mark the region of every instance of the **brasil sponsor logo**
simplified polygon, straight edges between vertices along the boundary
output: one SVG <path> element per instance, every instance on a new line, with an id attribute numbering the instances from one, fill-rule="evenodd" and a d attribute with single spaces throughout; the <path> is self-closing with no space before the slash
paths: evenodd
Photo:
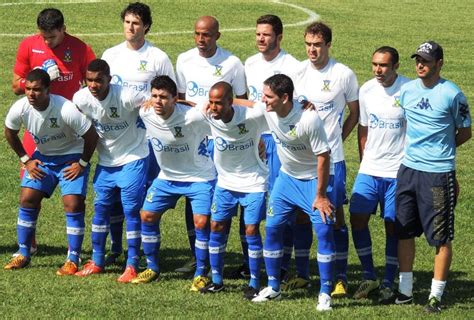
<path id="1" fill-rule="evenodd" d="M 377 115 L 371 113 L 370 115 L 369 113 L 369 127 L 372 129 L 400 129 L 404 127 L 404 123 L 403 119 L 397 118 L 393 119 L 389 118 L 380 118 L 376 116 Z"/>
<path id="2" fill-rule="evenodd" d="M 222 152 L 227 151 L 243 151 L 253 147 L 254 143 L 253 139 L 249 139 L 241 142 L 229 142 L 223 138 L 221 137 L 217 137 L 214 139 L 214 143 L 217 150 Z"/>
<path id="3" fill-rule="evenodd" d="M 190 151 L 190 147 L 187 143 L 183 144 L 164 144 L 157 138 L 154 137 L 150 139 L 154 150 L 158 152 L 166 152 L 177 153 L 188 152 Z"/>

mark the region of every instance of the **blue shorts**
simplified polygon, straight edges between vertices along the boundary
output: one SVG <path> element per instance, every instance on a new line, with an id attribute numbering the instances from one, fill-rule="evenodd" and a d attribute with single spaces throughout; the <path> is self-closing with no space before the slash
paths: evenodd
<path id="1" fill-rule="evenodd" d="M 338 208 L 349 202 L 346 195 L 346 165 L 344 160 L 334 163 L 334 184 L 335 200 L 334 204 L 336 208 Z"/>
<path id="2" fill-rule="evenodd" d="M 88 179 L 90 169 L 90 165 L 86 167 L 84 171 L 75 180 L 67 180 L 63 177 L 63 173 L 62 171 L 70 166 L 70 162 L 77 162 L 82 155 L 78 154 L 59 156 L 44 156 L 36 152 L 35 152 L 32 158 L 35 159 L 41 160 L 43 164 L 38 167 L 47 174 L 40 180 L 33 180 L 26 170 L 21 183 L 21 187 L 29 188 L 38 190 L 44 193 L 46 198 L 50 197 L 54 191 L 56 186 L 59 184 L 62 196 L 69 195 L 79 195 L 86 196 Z"/>
<path id="3" fill-rule="evenodd" d="M 381 215 L 386 221 L 395 222 L 395 194 L 397 182 L 396 178 L 390 178 L 376 177 L 360 173 L 356 177 L 354 184 L 349 208 L 350 214 L 376 214 L 377 206 L 380 202 L 380 207 Z"/>
<path id="4" fill-rule="evenodd" d="M 244 209 L 244 223 L 247 225 L 255 225 L 260 223 L 265 216 L 266 199 L 265 192 L 260 192 L 246 193 L 228 190 L 220 187 L 216 187 L 211 207 L 212 219 L 214 221 L 220 221 L 218 222 L 229 220 L 237 214 L 237 208 L 239 203 Z"/>
<path id="5" fill-rule="evenodd" d="M 310 216 L 311 222 L 321 224 L 323 223 L 322 219 L 318 210 L 313 210 L 312 205 L 316 195 L 316 191 L 318 179 L 304 180 L 296 179 L 281 171 L 280 171 L 271 194 L 266 216 L 266 226 L 280 226 L 290 221 L 294 222 L 295 218 L 294 210 L 298 208 Z M 332 204 L 334 200 L 333 183 L 333 176 L 330 176 L 330 180 L 328 184 L 327 193 L 329 199 Z M 334 220 L 325 219 L 327 224 L 333 224 Z"/>
<path id="6" fill-rule="evenodd" d="M 146 193 L 146 175 L 148 167 L 148 158 L 144 158 L 126 164 L 122 166 L 114 167 L 108 167 L 97 165 L 94 180 L 94 189 L 96 193 L 95 203 L 106 206 L 110 206 L 120 198 L 125 212 L 139 211 L 142 206 L 145 193 Z"/>
<path id="7" fill-rule="evenodd" d="M 190 200 L 193 213 L 205 215 L 211 215 L 211 198 L 214 191 L 215 180 L 204 182 L 184 182 L 164 180 L 157 177 L 149 189 L 143 204 L 143 210 L 155 213 L 162 213 L 171 208 L 175 208 L 177 202 L 181 196 L 184 196 Z"/>
<path id="8" fill-rule="evenodd" d="M 273 188 L 275 181 L 278 176 L 281 167 L 281 163 L 278 157 L 276 144 L 271 134 L 262 134 L 262 138 L 265 144 L 266 160 L 269 171 L 269 179 L 268 192 L 270 193 Z"/>

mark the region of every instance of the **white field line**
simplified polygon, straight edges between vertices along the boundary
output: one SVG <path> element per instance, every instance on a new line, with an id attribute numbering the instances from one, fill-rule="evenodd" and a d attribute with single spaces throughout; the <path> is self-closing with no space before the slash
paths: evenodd
<path id="1" fill-rule="evenodd" d="M 280 5 L 291 7 L 298 10 L 302 11 L 308 15 L 308 18 L 305 20 L 289 24 L 284 25 L 285 28 L 291 27 L 295 27 L 309 24 L 320 19 L 319 15 L 313 11 L 304 7 L 280 1 L 281 0 L 271 0 L 271 2 Z M 85 36 L 94 37 L 117 36 L 123 35 L 123 33 L 111 32 L 109 33 L 74 33 L 75 36 L 81 37 Z M 191 34 L 193 30 L 187 30 L 185 31 L 173 31 L 153 32 L 147 34 L 153 36 L 172 35 Z M 232 32 L 251 31 L 255 29 L 255 25 L 251 27 L 233 28 L 226 28 L 220 29 L 220 32 Z M 81 0 L 83 1 L 42 2 L 40 3 L 81 3 L 106 2 L 98 0 Z M 31 34 L 14 34 L 0 33 L 0 37 L 25 37 Z M 8 4 L 0 4 L 1 7 Z M 13 5 L 11 2 L 9 5 Z M 25 2 L 20 4 L 26 4 Z"/>

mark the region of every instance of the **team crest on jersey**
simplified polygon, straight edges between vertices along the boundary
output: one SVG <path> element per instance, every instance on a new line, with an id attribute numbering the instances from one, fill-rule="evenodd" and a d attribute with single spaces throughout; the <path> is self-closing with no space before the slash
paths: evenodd
<path id="1" fill-rule="evenodd" d="M 72 57 L 71 50 L 69 48 L 64 51 L 64 56 L 63 61 L 66 62 L 72 62 Z"/>
<path id="2" fill-rule="evenodd" d="M 239 129 L 239 135 L 241 135 L 245 134 L 249 132 L 246 128 L 246 127 L 245 123 L 242 123 L 237 125 Z"/>
<path id="3" fill-rule="evenodd" d="M 118 111 L 117 107 L 110 107 L 110 113 L 111 111 L 110 118 L 119 118 Z"/>
<path id="4" fill-rule="evenodd" d="M 322 91 L 324 91 L 329 92 L 330 90 L 329 85 L 330 87 L 330 80 L 323 80 L 323 86 L 321 90 Z"/>
<path id="5" fill-rule="evenodd" d="M 267 216 L 271 216 L 270 217 L 274 216 L 273 209 L 273 208 L 274 207 L 270 206 L 267 211 Z"/>
<path id="6" fill-rule="evenodd" d="M 288 134 L 288 135 L 292 137 L 296 137 L 297 135 L 296 130 L 296 126 L 294 125 L 289 125 L 290 130 Z"/>
<path id="7" fill-rule="evenodd" d="M 140 60 L 139 67 L 138 66 L 138 71 L 144 72 L 145 70 L 146 72 L 146 68 L 148 61 L 144 60 Z"/>
<path id="8" fill-rule="evenodd" d="M 210 209 L 212 213 L 215 213 L 217 210 L 217 206 L 215 202 L 213 202 L 211 206 L 211 209 Z"/>
<path id="9" fill-rule="evenodd" d="M 50 123 L 49 127 L 52 128 L 59 128 L 59 126 L 57 122 L 58 119 L 56 118 L 49 118 L 50 122 Z"/>
<path id="10" fill-rule="evenodd" d="M 182 138 L 185 136 L 182 133 L 182 127 L 178 126 L 174 127 L 175 132 L 174 135 L 175 138 Z"/>
<path id="11" fill-rule="evenodd" d="M 146 195 L 146 201 L 151 203 L 152 201 L 153 203 L 153 199 L 154 193 L 155 192 L 151 191 Z"/>
<path id="12" fill-rule="evenodd" d="M 393 102 L 392 107 L 399 108 L 397 107 L 401 107 L 400 98 L 400 96 L 394 96 L 394 104 Z"/>
<path id="13" fill-rule="evenodd" d="M 429 102 L 429 99 L 427 98 L 422 98 L 415 107 L 415 109 L 426 110 L 430 109 L 433 110 Z"/>
<path id="14" fill-rule="evenodd" d="M 214 68 L 215 66 L 215 71 L 213 75 L 216 76 L 222 76 L 222 68 L 224 68 L 220 65 L 215 65 Z"/>

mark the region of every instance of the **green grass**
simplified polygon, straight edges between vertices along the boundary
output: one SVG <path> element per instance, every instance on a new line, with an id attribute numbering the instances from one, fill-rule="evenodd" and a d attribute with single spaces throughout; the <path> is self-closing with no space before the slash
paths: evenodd
<path id="1" fill-rule="evenodd" d="M 84 279 L 72 277 L 60 278 L 53 274 L 63 261 L 66 251 L 65 220 L 59 195 L 55 194 L 50 200 L 44 201 L 38 225 L 39 255 L 33 258 L 32 267 L 16 272 L 0 271 L 0 310 L 3 318 L 202 318 L 314 318 L 318 283 L 314 253 L 312 257 L 312 289 L 288 294 L 282 302 L 264 305 L 256 305 L 242 301 L 240 287 L 244 281 L 226 280 L 227 292 L 216 296 L 202 296 L 189 292 L 190 281 L 171 271 L 185 261 L 189 255 L 181 202 L 176 210 L 166 213 L 162 223 L 162 279 L 157 283 L 142 286 L 120 285 L 114 281 L 121 271 L 113 267 L 105 275 Z M 472 36 L 474 8 L 471 1 L 423 1 L 287 0 L 318 13 L 333 29 L 332 55 L 355 71 L 361 84 L 371 78 L 370 57 L 375 47 L 390 44 L 399 50 L 401 57 L 400 72 L 409 77 L 415 77 L 413 61 L 409 57 L 423 40 L 433 39 L 441 43 L 445 51 L 444 76 L 456 82 L 463 90 L 472 104 L 474 97 L 474 84 L 472 50 L 474 43 Z M 27 34 L 35 32 L 36 15 L 43 7 L 56 6 L 65 14 L 68 32 L 80 35 L 100 56 L 105 49 L 122 41 L 119 13 L 128 1 L 79 4 L 65 3 L 2 6 L 8 1 L 0 1 L 0 36 L 2 52 L 0 59 L 0 90 L 2 122 L 9 107 L 18 98 L 11 93 L 10 84 L 17 45 L 23 36 L 9 36 L 4 34 Z M 261 14 L 272 13 L 279 15 L 286 24 L 306 20 L 306 14 L 293 8 L 267 1 L 179 1 L 148 1 L 154 12 L 154 23 L 148 39 L 166 52 L 174 63 L 178 54 L 193 46 L 192 32 L 195 19 L 201 15 L 214 15 L 219 19 L 222 29 L 254 27 L 256 18 Z M 474 280 L 472 237 L 474 230 L 472 225 L 474 170 L 470 165 L 472 141 L 459 148 L 457 172 L 462 191 L 456 211 L 456 239 L 454 243 L 454 259 L 444 300 L 447 307 L 442 318 L 461 319 L 474 318 Z M 340 318 L 425 318 L 420 305 L 424 304 L 429 291 L 434 250 L 428 247 L 423 239 L 419 239 L 415 267 L 415 305 L 406 307 L 376 305 L 371 300 L 359 301 L 348 299 L 337 301 L 331 315 Z M 1 135 L 0 140 L 0 192 L 0 264 L 5 264 L 16 249 L 16 220 L 19 190 L 18 175 L 18 160 Z M 244 60 L 255 52 L 254 30 L 223 33 L 219 43 Z M 304 59 L 303 26 L 285 29 L 283 47 L 297 58 Z M 371 221 L 375 260 L 380 275 L 383 271 L 383 226 L 380 219 L 374 217 Z M 345 143 L 348 172 L 348 192 L 359 167 L 354 133 Z M 237 233 L 234 227 L 226 256 L 229 271 L 240 263 L 240 249 Z M 354 291 L 360 276 L 360 269 L 351 240 L 350 247 L 349 269 L 350 289 Z M 85 256 L 91 255 L 90 222 L 92 214 L 92 195 L 88 198 L 86 239 L 84 245 Z M 169 31 L 182 31 L 186 34 L 169 35 Z M 117 33 L 109 36 L 95 36 L 96 33 Z"/>

